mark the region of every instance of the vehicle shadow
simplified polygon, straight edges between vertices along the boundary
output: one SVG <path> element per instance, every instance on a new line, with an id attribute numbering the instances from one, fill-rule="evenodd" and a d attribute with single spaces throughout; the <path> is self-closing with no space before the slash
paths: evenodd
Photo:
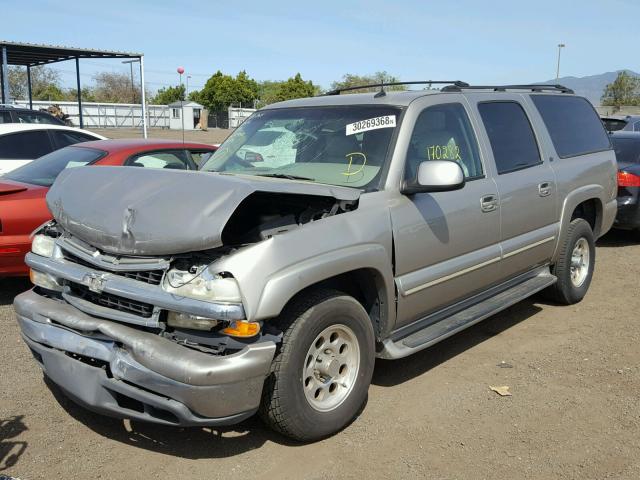
<path id="1" fill-rule="evenodd" d="M 0 471 L 5 470 L 17 464 L 18 460 L 24 453 L 28 445 L 26 441 L 19 441 L 11 440 L 28 430 L 23 421 L 23 415 L 0 419 Z"/>
<path id="2" fill-rule="evenodd" d="M 598 240 L 596 244 L 597 247 L 602 247 L 607 248 L 612 247 L 616 248 L 617 247 L 640 245 L 640 232 L 615 229 L 612 229 L 605 235 Z"/>
<path id="3" fill-rule="evenodd" d="M 45 376 L 44 380 L 56 400 L 69 415 L 98 434 L 106 438 L 139 448 L 168 455 L 189 459 L 210 459 L 231 457 L 259 448 L 267 442 L 272 442 L 287 446 L 298 446 L 303 444 L 288 439 L 269 429 L 255 416 L 239 424 L 226 427 L 175 427 L 135 421 L 110 418 L 90 411 L 76 404 L 63 393 L 61 389 Z"/>
<path id="4" fill-rule="evenodd" d="M 19 277 L 11 277 L 7 278 L 0 278 L 0 306 L 9 305 L 13 303 L 15 296 L 31 288 L 33 286 L 27 278 Z"/>
<path id="5" fill-rule="evenodd" d="M 497 335 L 540 312 L 542 308 L 534 304 L 540 300 L 537 295 L 532 298 L 524 300 L 500 313 L 485 320 L 431 347 L 403 359 L 397 360 L 377 360 L 372 381 L 375 385 L 387 387 L 394 387 L 423 374 L 490 338 Z"/>

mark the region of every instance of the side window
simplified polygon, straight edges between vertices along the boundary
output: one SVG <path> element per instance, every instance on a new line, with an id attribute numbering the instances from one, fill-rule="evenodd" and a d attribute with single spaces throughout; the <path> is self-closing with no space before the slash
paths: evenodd
<path id="1" fill-rule="evenodd" d="M 498 101 L 494 102 L 479 103 L 478 108 L 489 138 L 498 173 L 503 174 L 540 164 L 541 162 L 540 154 L 535 136 L 528 118 L 523 108 L 519 103 L 511 101 Z"/>
<path id="2" fill-rule="evenodd" d="M 53 137 L 54 141 L 57 148 L 62 148 L 66 146 L 74 144 L 83 142 L 96 140 L 96 139 L 88 135 L 79 132 L 59 130 L 53 130 L 49 130 Z"/>
<path id="3" fill-rule="evenodd" d="M 213 155 L 214 151 L 202 151 L 190 150 L 189 152 L 193 161 L 198 168 L 202 165 Z"/>
<path id="4" fill-rule="evenodd" d="M 587 100 L 581 97 L 562 95 L 554 95 L 531 95 L 532 100 L 539 112 L 549 133 L 558 156 L 562 158 L 574 156 L 611 149 L 610 142 L 606 132 L 595 110 Z"/>
<path id="5" fill-rule="evenodd" d="M 483 176 L 483 169 L 479 154 L 477 142 L 467 114 L 463 106 L 457 102 L 429 107 L 420 113 L 413 130 L 407 157 L 406 173 L 409 178 L 415 176 L 418 166 L 422 162 L 432 160 L 450 160 L 458 162 L 463 169 L 466 180 Z"/>
<path id="6" fill-rule="evenodd" d="M 10 112 L 5 112 L 0 112 L 0 124 L 7 123 L 12 123 L 12 120 Z"/>
<path id="7" fill-rule="evenodd" d="M 35 159 L 48 153 L 53 150 L 47 132 L 42 130 L 36 131 L 28 131 L 10 134 L 0 137 L 0 159 L 13 159 L 30 160 Z"/>
<path id="8" fill-rule="evenodd" d="M 43 114 L 34 112 L 18 112 L 17 115 L 19 123 L 28 123 L 47 124 L 51 124 L 60 125 L 57 121 L 48 115 Z"/>
<path id="9" fill-rule="evenodd" d="M 165 151 L 147 152 L 135 155 L 129 158 L 124 165 L 128 166 L 151 168 L 168 169 L 189 170 L 188 162 L 184 151 L 177 150 L 173 151 Z"/>
<path id="10" fill-rule="evenodd" d="M 634 124 L 634 131 L 639 132 L 640 132 L 640 121 L 639 121 Z"/>

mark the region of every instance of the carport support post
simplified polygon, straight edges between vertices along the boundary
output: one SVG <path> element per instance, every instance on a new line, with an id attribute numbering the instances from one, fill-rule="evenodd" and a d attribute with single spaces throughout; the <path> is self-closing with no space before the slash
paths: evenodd
<path id="1" fill-rule="evenodd" d="M 141 96 L 142 116 L 143 138 L 147 139 L 147 127 L 146 104 L 145 89 L 144 66 L 144 57 L 143 54 L 140 58 L 140 66 L 141 88 Z"/>
<path id="2" fill-rule="evenodd" d="M 33 110 L 32 99 L 32 91 L 31 70 L 31 66 L 27 64 L 27 84 L 28 90 L 29 108 Z"/>
<path id="3" fill-rule="evenodd" d="M 79 59 L 77 56 L 75 59 L 76 66 L 77 88 L 77 98 L 78 102 L 79 116 L 80 128 L 84 128 L 83 114 L 82 110 L 81 89 L 80 75 L 79 66 Z"/>
<path id="4" fill-rule="evenodd" d="M 7 103 L 10 101 L 9 90 L 8 78 L 7 63 L 8 65 L 7 57 L 7 53 L 6 46 L 2 46 L 2 66 L 1 64 L 2 71 L 2 103 Z"/>

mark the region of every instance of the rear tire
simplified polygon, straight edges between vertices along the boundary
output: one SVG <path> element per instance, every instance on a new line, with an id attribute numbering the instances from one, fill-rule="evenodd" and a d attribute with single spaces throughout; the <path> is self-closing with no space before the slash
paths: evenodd
<path id="1" fill-rule="evenodd" d="M 580 302 L 586 294 L 592 279 L 596 258 L 594 235 L 590 225 L 587 221 L 580 217 L 571 221 L 564 238 L 561 244 L 557 262 L 552 269 L 552 273 L 558 278 L 557 282 L 546 291 L 549 298 L 561 304 L 568 305 Z"/>
<path id="2" fill-rule="evenodd" d="M 371 321 L 361 304 L 353 298 L 335 290 L 321 289 L 294 300 L 274 323 L 284 332 L 282 342 L 272 363 L 271 373 L 266 380 L 259 414 L 270 427 L 284 435 L 299 441 L 314 441 L 338 432 L 352 421 L 365 403 L 373 371 L 375 358 L 375 338 Z"/>

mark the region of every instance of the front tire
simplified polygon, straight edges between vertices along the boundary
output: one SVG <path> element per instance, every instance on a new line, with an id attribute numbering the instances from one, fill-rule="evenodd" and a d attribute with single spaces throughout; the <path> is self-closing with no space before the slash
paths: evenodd
<path id="1" fill-rule="evenodd" d="M 548 292 L 551 299 L 561 304 L 568 305 L 580 302 L 586 294 L 590 285 L 594 270 L 596 253 L 595 248 L 594 234 L 588 222 L 580 217 L 571 221 L 561 245 L 557 262 L 553 267 L 552 272 L 558 279 Z"/>
<path id="2" fill-rule="evenodd" d="M 260 415 L 269 426 L 286 436 L 301 441 L 314 441 L 338 432 L 352 421 L 365 403 L 373 371 L 375 358 L 375 338 L 370 318 L 360 303 L 353 298 L 338 291 L 324 289 L 314 291 L 292 302 L 274 323 L 284 332 L 282 342 L 272 364 L 271 372 L 265 383 L 260 411 Z"/>

